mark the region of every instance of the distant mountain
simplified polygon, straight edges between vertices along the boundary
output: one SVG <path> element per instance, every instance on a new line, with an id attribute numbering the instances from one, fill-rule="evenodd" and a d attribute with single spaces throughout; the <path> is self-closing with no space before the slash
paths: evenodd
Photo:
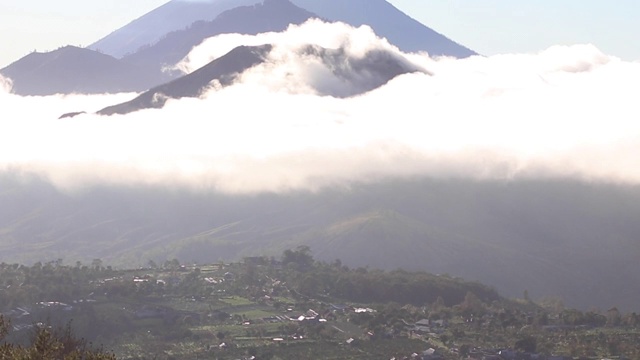
<path id="1" fill-rule="evenodd" d="M 266 32 L 280 32 L 286 30 L 290 24 L 301 24 L 311 18 L 317 18 L 317 16 L 292 4 L 287 0 L 267 0 L 263 3 L 250 6 L 242 6 L 223 12 L 212 21 L 199 21 L 194 23 L 186 29 L 172 32 L 166 35 L 154 45 L 141 48 L 136 52 L 123 58 L 124 61 L 149 69 L 157 71 L 159 79 L 169 80 L 180 74 L 172 74 L 164 69 L 178 63 L 197 45 L 207 38 L 220 34 L 233 33 L 253 35 Z"/>
<path id="2" fill-rule="evenodd" d="M 237 7 L 256 4 L 260 0 L 173 0 L 144 15 L 93 44 L 88 48 L 98 50 L 118 58 L 138 51 L 140 47 L 154 43 L 170 32 L 183 29 L 197 21 L 214 19 L 224 11 Z"/>
<path id="3" fill-rule="evenodd" d="M 355 26 L 368 25 L 372 27 L 378 35 L 387 38 L 390 42 L 406 52 L 427 51 L 430 55 L 439 56 L 445 55 L 464 59 L 477 53 L 447 38 L 403 13 L 385 0 L 292 0 L 293 3 L 331 21 L 341 21 Z"/>
<path id="4" fill-rule="evenodd" d="M 372 27 L 377 34 L 384 37 L 404 51 L 425 51 L 433 55 L 444 55 L 463 58 L 474 55 L 473 51 L 454 42 L 408 16 L 384 0 L 291 0 L 295 5 L 330 21 L 341 21 L 356 26 L 366 24 Z M 211 21 L 223 12 L 241 6 L 252 5 L 263 2 L 259 0 L 173 0 L 136 20 L 90 46 L 91 49 L 97 49 L 117 57 L 133 54 L 156 43 L 170 32 L 184 29 L 198 21 Z M 251 33 L 252 24 L 242 23 L 235 27 L 236 32 Z"/>
<path id="5" fill-rule="evenodd" d="M 47 183 L 0 174 L 0 261 L 26 263 L 64 258 L 67 263 L 101 258 L 108 264 L 133 266 L 175 258 L 183 262 L 206 262 L 237 259 L 254 255 L 276 256 L 298 245 L 309 245 L 317 259 L 329 261 L 339 258 L 349 267 L 370 266 L 375 268 L 419 270 L 462 277 L 492 285 L 509 297 L 521 296 L 526 289 L 533 299 L 554 295 L 563 296 L 567 305 L 587 309 L 593 305 L 605 309 L 613 306 L 638 312 L 639 290 L 635 285 L 640 269 L 638 236 L 640 229 L 640 187 L 582 183 L 577 181 L 527 181 L 511 182 L 436 180 L 394 181 L 368 185 L 354 184 L 348 189 L 327 189 L 312 193 L 263 194 L 243 196 L 146 186 L 94 187 L 72 194 L 60 193 Z"/>
<path id="6" fill-rule="evenodd" d="M 49 95 L 57 93 L 95 93 L 140 92 L 176 78 L 181 74 L 162 71 L 167 67 L 174 65 L 187 55 L 192 48 L 207 38 L 218 34 L 229 33 L 252 34 L 283 31 L 291 24 L 299 24 L 313 17 L 344 21 L 356 26 L 368 24 L 380 35 L 384 36 L 406 51 L 427 51 L 432 54 L 465 57 L 475 53 L 462 47 L 405 15 L 384 0 L 353 0 L 345 1 L 323 0 L 266 0 L 262 3 L 255 0 L 173 0 L 112 34 L 91 47 L 102 51 L 96 51 L 69 46 L 47 53 L 33 53 L 0 70 L 0 74 L 13 80 L 13 91 L 20 95 Z M 303 9 L 293 4 L 317 10 L 317 14 Z M 130 53 L 122 59 L 117 59 L 102 52 L 119 56 Z M 134 43 L 137 51 L 131 50 Z M 212 20 L 199 22 L 203 18 Z"/>
<path id="7" fill-rule="evenodd" d="M 110 56 L 86 49 L 71 46 L 67 46 L 48 53 L 34 52 L 0 70 L 0 74 L 13 80 L 13 92 L 20 95 L 50 95 L 60 93 L 66 94 L 73 93 L 102 93 L 131 92 L 145 90 L 153 81 L 153 75 L 141 68 L 121 61 Z"/>
<path id="8" fill-rule="evenodd" d="M 153 88 L 128 102 L 103 109 L 97 113 L 103 115 L 124 114 L 147 108 L 162 108 L 167 100 L 171 98 L 176 99 L 187 97 L 198 97 L 215 81 L 223 87 L 232 84 L 237 77 L 245 71 L 268 60 L 267 56 L 273 48 L 270 44 L 260 46 L 239 46 L 228 53 L 193 72 L 166 84 Z M 347 97 L 357 95 L 377 88 L 399 75 L 419 71 L 417 67 L 400 57 L 382 50 L 372 50 L 365 56 L 361 58 L 352 58 L 342 49 L 327 49 L 317 46 L 309 45 L 301 50 L 305 57 L 315 57 L 331 69 L 336 80 L 340 82 L 338 86 L 331 86 L 329 79 L 323 79 L 323 85 L 314 88 L 321 95 L 330 95 L 336 97 Z"/>

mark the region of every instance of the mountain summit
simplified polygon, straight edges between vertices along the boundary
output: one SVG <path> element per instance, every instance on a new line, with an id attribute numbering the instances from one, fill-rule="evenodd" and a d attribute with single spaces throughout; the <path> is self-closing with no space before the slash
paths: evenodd
<path id="1" fill-rule="evenodd" d="M 225 11 L 236 7 L 257 4 L 258 0 L 201 0 L 197 1 L 183 0 L 173 0 L 144 15 L 93 44 L 88 48 L 100 51 L 118 58 L 134 53 L 144 46 L 153 44 L 160 40 L 163 36 L 173 31 L 184 29 L 195 22 L 203 20 L 212 20 Z"/>
<path id="2" fill-rule="evenodd" d="M 299 25 L 312 18 L 317 18 L 318 16 L 296 6 L 287 0 L 267 0 L 263 3 L 250 6 L 242 6 L 225 11 L 211 21 L 199 21 L 182 30 L 172 32 L 166 35 L 159 41 L 152 46 L 144 47 L 135 53 L 124 57 L 123 61 L 155 71 L 162 83 L 183 75 L 180 71 L 166 71 L 186 57 L 193 48 L 201 43 L 206 39 L 217 35 L 233 33 L 248 35 L 256 35 L 260 33 L 285 31 L 292 24 Z"/>
<path id="3" fill-rule="evenodd" d="M 344 22 L 356 27 L 363 25 L 370 25 L 379 36 L 387 38 L 390 42 L 405 52 L 417 52 L 424 51 L 434 56 L 450 56 L 458 58 L 464 58 L 475 55 L 475 52 L 449 39 L 410 17 L 385 0 L 292 0 L 293 3 L 331 21 L 337 21 Z"/>
<path id="4" fill-rule="evenodd" d="M 446 55 L 461 58 L 475 55 L 475 52 L 451 40 L 413 19 L 396 8 L 385 0 L 291 0 L 293 4 L 329 21 L 341 21 L 357 27 L 365 24 L 371 26 L 379 36 L 384 37 L 405 52 L 424 51 L 436 56 Z M 142 48 L 153 45 L 162 39 L 168 33 L 186 28 L 198 21 L 211 21 L 225 11 L 242 6 L 247 6 L 263 3 L 258 0 L 201 0 L 197 1 L 173 0 L 141 17 L 90 46 L 91 49 L 97 49 L 118 58 L 135 53 Z M 268 0 L 264 2 L 275 1 L 284 2 L 289 0 Z M 250 33 L 247 31 L 239 31 L 243 33 Z"/>
<path id="5" fill-rule="evenodd" d="M 269 32 L 282 32 L 292 25 L 299 25 L 314 17 L 329 22 L 343 22 L 355 27 L 366 25 L 372 28 L 376 35 L 384 38 L 404 52 L 415 52 L 424 51 L 435 56 L 469 57 L 475 53 L 416 21 L 400 11 L 384 0 L 253 0 L 173 0 L 120 29 L 86 49 L 69 46 L 47 53 L 33 53 L 0 70 L 0 74 L 13 80 L 14 93 L 21 95 L 49 95 L 59 93 L 96 93 L 141 92 L 175 79 L 184 74 L 179 71 L 169 71 L 196 46 L 208 38 L 222 34 L 236 34 L 253 35 Z"/>

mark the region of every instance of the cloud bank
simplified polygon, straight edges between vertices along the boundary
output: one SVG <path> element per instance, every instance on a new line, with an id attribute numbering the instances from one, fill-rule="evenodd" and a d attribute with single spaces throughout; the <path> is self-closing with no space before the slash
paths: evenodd
<path id="1" fill-rule="evenodd" d="M 226 35 L 208 40 L 194 50 L 179 66 L 189 72 L 239 45 L 271 43 L 277 46 L 268 63 L 244 73 L 235 85 L 222 89 L 214 86 L 199 99 L 169 100 L 164 109 L 144 110 L 122 116 L 103 117 L 89 114 L 58 121 L 62 113 L 81 110 L 92 111 L 133 98 L 133 94 L 90 96 L 21 97 L 10 94 L 4 80 L 0 80 L 0 170 L 41 175 L 63 189 L 71 190 L 97 184 L 186 186 L 197 190 L 233 193 L 284 192 L 410 177 L 463 178 L 482 180 L 514 180 L 538 178 L 564 178 L 640 185 L 640 110 L 635 99 L 640 91 L 640 63 L 627 62 L 605 55 L 592 45 L 556 46 L 537 54 L 513 54 L 463 59 L 431 58 L 426 54 L 404 54 L 373 34 L 369 27 L 354 28 L 341 24 L 326 24 L 314 21 L 280 34 L 249 36 Z M 312 88 L 328 78 L 326 70 L 293 50 L 310 43 L 329 48 L 344 48 L 355 58 L 373 50 L 385 49 L 425 72 L 401 75 L 387 84 L 363 95 L 344 99 L 318 95 Z"/>

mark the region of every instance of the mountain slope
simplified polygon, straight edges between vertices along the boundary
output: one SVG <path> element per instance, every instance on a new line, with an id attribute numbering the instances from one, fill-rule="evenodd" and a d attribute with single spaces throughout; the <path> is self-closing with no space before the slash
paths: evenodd
<path id="1" fill-rule="evenodd" d="M 360 26 L 364 24 L 371 26 L 379 36 L 384 37 L 405 52 L 427 51 L 430 55 L 439 56 L 443 55 L 464 58 L 477 54 L 473 51 L 458 44 L 406 15 L 385 0 L 296 0 L 292 0 L 293 3 L 331 21 L 340 21 L 356 26 Z"/>
<path id="2" fill-rule="evenodd" d="M 203 90 L 207 88 L 212 81 L 217 80 L 223 86 L 231 84 L 238 74 L 264 61 L 265 57 L 272 48 L 268 45 L 258 47 L 250 47 L 242 46 L 235 49 L 220 58 L 215 60 L 190 74 L 184 76 L 166 84 L 156 87 L 140 95 L 131 101 L 102 109 L 97 113 L 103 115 L 124 114 L 143 109 L 152 108 L 162 108 L 169 98 L 198 97 Z"/>
<path id="3" fill-rule="evenodd" d="M 421 70 L 398 55 L 382 50 L 372 50 L 362 57 L 352 57 L 343 49 L 326 49 L 312 44 L 298 50 L 295 55 L 305 58 L 303 66 L 309 66 L 312 58 L 323 64 L 331 75 L 325 74 L 319 82 L 308 84 L 320 95 L 327 95 L 337 97 L 349 97 L 370 91 L 379 87 L 399 75 Z M 260 46 L 240 46 L 196 71 L 163 85 L 154 88 L 140 95 L 131 101 L 100 110 L 98 114 L 103 115 L 124 114 L 143 109 L 154 108 L 162 108 L 168 99 L 177 99 L 185 97 L 198 97 L 214 82 L 223 87 L 231 85 L 240 74 L 257 65 L 273 61 L 267 57 L 273 48 L 270 44 Z"/>
<path id="4" fill-rule="evenodd" d="M 292 4 L 286 0 L 267 0 L 262 4 L 258 4 L 251 6 L 242 6 L 223 12 L 212 21 L 198 21 L 185 29 L 169 33 L 154 45 L 142 48 L 135 53 L 124 57 L 124 61 L 157 71 L 160 79 L 163 75 L 166 80 L 171 79 L 171 74 L 163 69 L 174 65 L 188 55 L 192 48 L 208 38 L 220 34 L 233 33 L 253 35 L 266 32 L 280 32 L 286 30 L 290 24 L 302 24 L 307 20 L 317 16 Z"/>
<path id="5" fill-rule="evenodd" d="M 13 80 L 13 92 L 20 95 L 50 95 L 60 93 L 106 93 L 140 91 L 146 89 L 153 81 L 153 77 L 145 70 L 103 54 L 91 50 L 68 46 L 48 53 L 32 53 L 0 70 L 0 74 Z"/>
<path id="6" fill-rule="evenodd" d="M 91 45 L 90 49 L 98 50 L 118 58 L 136 52 L 140 47 L 155 43 L 168 33 L 185 28 L 197 21 L 214 19 L 224 11 L 240 6 L 252 5 L 259 2 L 258 0 L 207 0 L 203 1 L 173 0 L 146 14 Z"/>
<path id="7" fill-rule="evenodd" d="M 384 37 L 404 51 L 425 51 L 433 55 L 444 55 L 456 57 L 468 57 L 476 53 L 456 43 L 406 15 L 384 0 L 291 0 L 292 3 L 329 21 L 341 21 L 356 26 L 366 24 L 371 26 L 377 34 Z M 138 52 L 141 48 L 155 44 L 170 32 L 183 29 L 198 21 L 211 21 L 223 12 L 241 6 L 253 5 L 262 2 L 258 0 L 205 0 L 199 1 L 173 0 L 136 20 L 90 46 L 91 49 L 98 49 L 116 57 L 120 57 Z M 250 33 L 251 24 L 246 23 L 237 28 L 239 32 Z"/>

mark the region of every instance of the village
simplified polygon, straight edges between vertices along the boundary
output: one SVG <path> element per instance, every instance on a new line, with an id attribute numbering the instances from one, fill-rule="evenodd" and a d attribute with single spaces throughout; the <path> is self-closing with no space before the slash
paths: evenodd
<path id="1" fill-rule="evenodd" d="M 312 358 L 356 359 L 360 358 L 438 360 L 454 359 L 481 360 L 584 360 L 625 359 L 623 343 L 618 350 L 612 347 L 611 334 L 618 332 L 628 338 L 638 339 L 635 330 L 622 330 L 622 314 L 595 315 L 589 323 L 569 324 L 558 315 L 542 313 L 533 304 L 488 305 L 469 292 L 458 305 L 448 306 L 441 297 L 431 305 L 356 302 L 331 296 L 325 288 L 313 294 L 307 289 L 314 280 L 306 266 L 263 258 L 249 258 L 239 264 L 182 265 L 174 261 L 133 270 L 93 269 L 95 277 L 86 284 L 86 295 L 76 298 L 52 298 L 5 309 L 2 315 L 11 320 L 13 340 L 19 338 L 37 326 L 61 326 L 70 322 L 77 333 L 114 351 L 118 358 L 127 359 L 151 356 L 161 359 L 234 359 L 293 358 L 302 351 Z M 583 345 L 575 343 L 579 336 L 604 338 L 603 342 L 615 355 L 576 356 Z M 552 341 L 567 342 L 564 353 L 553 353 L 558 347 Z M 313 352 L 322 352 L 323 357 L 312 357 Z"/>

